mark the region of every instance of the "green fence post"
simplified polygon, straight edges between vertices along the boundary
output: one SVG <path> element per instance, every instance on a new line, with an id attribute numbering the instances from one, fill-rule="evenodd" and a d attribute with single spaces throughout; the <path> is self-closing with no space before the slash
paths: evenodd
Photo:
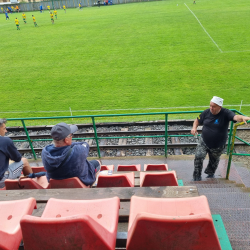
<path id="1" fill-rule="evenodd" d="M 33 147 L 32 142 L 29 136 L 29 134 L 26 127 L 24 120 L 20 120 L 22 121 L 22 124 L 24 128 L 28 141 L 30 146 L 35 160 L 37 160 L 36 154 Z"/>
<path id="2" fill-rule="evenodd" d="M 92 117 L 92 121 L 94 130 L 95 137 L 97 148 L 98 153 L 98 157 L 101 158 L 100 150 L 99 145 L 97 133 L 95 122 L 94 117 Z"/>
<path id="3" fill-rule="evenodd" d="M 231 122 L 230 129 L 228 141 L 227 152 L 227 156 L 230 152 L 230 147 L 232 135 L 233 125 L 234 124 L 232 120 Z"/>
<path id="4" fill-rule="evenodd" d="M 168 114 L 165 114 L 165 157 L 167 157 L 167 149 L 168 135 Z"/>

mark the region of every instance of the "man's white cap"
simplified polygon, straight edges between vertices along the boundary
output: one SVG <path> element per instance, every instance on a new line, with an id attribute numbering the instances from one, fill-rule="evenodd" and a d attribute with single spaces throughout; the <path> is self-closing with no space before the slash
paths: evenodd
<path id="1" fill-rule="evenodd" d="M 212 102 L 222 107 L 223 103 L 223 99 L 219 97 L 215 96 L 214 95 L 211 101 Z"/>

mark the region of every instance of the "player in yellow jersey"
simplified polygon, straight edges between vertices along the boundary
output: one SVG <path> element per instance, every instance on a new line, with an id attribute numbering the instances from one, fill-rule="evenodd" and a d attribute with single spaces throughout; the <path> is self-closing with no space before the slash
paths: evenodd
<path id="1" fill-rule="evenodd" d="M 50 12 L 50 6 L 47 6 L 47 8 Z"/>
<path id="2" fill-rule="evenodd" d="M 79 10 L 82 10 L 82 5 L 80 1 L 79 6 Z"/>
<path id="3" fill-rule="evenodd" d="M 4 12 L 4 10 L 1 6 L 1 11 Z"/>
<path id="4" fill-rule="evenodd" d="M 58 10 L 54 9 L 54 15 L 57 20 L 57 11 Z"/>
<path id="5" fill-rule="evenodd" d="M 54 24 L 54 20 L 53 13 L 50 12 L 50 15 L 52 24 Z"/>
<path id="6" fill-rule="evenodd" d="M 34 24 L 35 27 L 38 26 L 36 22 L 36 20 L 34 16 L 32 14 L 32 17 Z"/>
<path id="7" fill-rule="evenodd" d="M 19 21 L 16 17 L 15 21 L 15 25 L 16 23 L 17 30 L 20 30 L 19 23 Z"/>
<path id="8" fill-rule="evenodd" d="M 26 14 L 24 13 L 23 12 L 22 17 L 25 24 L 26 24 Z"/>
<path id="9" fill-rule="evenodd" d="M 66 7 L 67 6 L 63 5 L 63 8 L 66 14 Z"/>

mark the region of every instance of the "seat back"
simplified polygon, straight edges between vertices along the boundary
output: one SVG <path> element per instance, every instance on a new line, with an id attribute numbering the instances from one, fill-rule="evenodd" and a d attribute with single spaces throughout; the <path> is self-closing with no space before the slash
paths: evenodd
<path id="1" fill-rule="evenodd" d="M 35 166 L 37 167 L 32 166 L 31 168 L 33 172 L 33 173 L 46 172 L 45 168 L 43 167 L 45 166 Z"/>
<path id="2" fill-rule="evenodd" d="M 176 176 L 176 172 L 174 171 L 170 171 L 166 172 L 155 173 L 145 172 L 140 172 L 140 185 L 141 187 L 158 186 L 178 186 L 178 182 Z"/>
<path id="3" fill-rule="evenodd" d="M 29 198 L 27 199 L 11 201 L 1 201 L 0 204 L 0 222 L 1 220 L 0 227 L 0 249 L 18 249 L 22 238 L 22 234 L 20 226 L 20 221 L 22 216 L 28 214 L 30 215 L 36 207 L 36 200 L 33 198 Z"/>
<path id="4" fill-rule="evenodd" d="M 184 249 L 207 250 L 221 250 L 220 244 L 218 238 L 211 215 L 205 213 L 203 214 L 188 216 L 166 216 L 154 215 L 146 213 L 139 213 L 136 218 L 131 228 L 128 233 L 127 244 L 127 250 L 136 250 L 140 249 L 149 250 L 154 249 L 169 250 L 167 249 L 175 250 Z"/>
<path id="5" fill-rule="evenodd" d="M 135 164 L 137 165 L 118 165 L 117 170 L 118 171 L 140 171 L 141 169 L 141 165 L 139 164 Z"/>
<path id="6" fill-rule="evenodd" d="M 214 227 L 212 218 L 207 199 L 205 196 L 192 197 L 186 198 L 156 198 L 131 196 L 130 211 L 127 242 L 127 250 L 144 249 L 171 249 L 175 250 L 184 249 L 207 250 L 212 249 L 221 250 L 217 235 Z"/>
<path id="7" fill-rule="evenodd" d="M 168 169 L 168 165 L 166 164 L 144 164 L 144 171 L 159 171 L 157 170 L 165 171 L 163 170 L 167 171 Z"/>
<path id="8" fill-rule="evenodd" d="M 41 218 L 27 215 L 22 218 L 20 222 L 21 227 L 22 231 L 25 250 L 32 250 L 55 249 L 89 249 L 106 250 L 115 248 L 115 239 L 113 239 L 113 244 L 111 247 L 109 240 L 110 236 L 108 230 L 103 227 L 90 217 L 90 216 L 83 214 L 80 214 L 72 216 L 64 217 L 60 217 L 60 215 L 56 218 Z"/>
<path id="9" fill-rule="evenodd" d="M 42 189 L 47 188 L 46 183 L 46 176 L 42 176 L 42 177 L 31 179 L 29 178 L 21 179 L 19 184 L 17 179 L 14 180 L 8 179 L 5 180 L 5 186 L 6 190 L 11 190 L 28 189 Z M 47 184 L 48 186 L 48 181 Z"/>
<path id="10" fill-rule="evenodd" d="M 69 188 L 87 188 L 87 186 L 80 181 L 78 177 L 74 177 L 70 178 L 61 180 L 50 179 L 50 188 L 52 189 Z"/>
<path id="11" fill-rule="evenodd" d="M 109 170 L 115 171 L 114 170 L 114 165 L 101 165 L 101 167 L 100 171 Z"/>
<path id="12" fill-rule="evenodd" d="M 134 173 L 132 172 L 130 173 L 119 174 L 111 175 L 99 175 L 98 180 L 97 186 L 98 188 L 113 187 L 134 187 Z"/>
<path id="13" fill-rule="evenodd" d="M 120 202 L 119 197 L 113 197 L 113 198 L 90 200 L 67 200 L 50 198 L 48 201 L 41 218 L 30 216 L 23 217 L 21 221 L 25 250 L 30 249 L 34 250 L 39 249 L 115 249 L 116 238 L 118 222 Z"/>

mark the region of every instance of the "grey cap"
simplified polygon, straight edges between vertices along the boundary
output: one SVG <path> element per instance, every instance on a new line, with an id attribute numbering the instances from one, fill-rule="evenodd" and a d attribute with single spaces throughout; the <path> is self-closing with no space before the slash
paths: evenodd
<path id="1" fill-rule="evenodd" d="M 78 129 L 79 128 L 75 125 L 69 125 L 63 122 L 56 125 L 52 128 L 51 133 L 52 138 L 58 141 L 63 139 L 67 137 L 68 135 L 73 133 L 77 131 Z"/>

